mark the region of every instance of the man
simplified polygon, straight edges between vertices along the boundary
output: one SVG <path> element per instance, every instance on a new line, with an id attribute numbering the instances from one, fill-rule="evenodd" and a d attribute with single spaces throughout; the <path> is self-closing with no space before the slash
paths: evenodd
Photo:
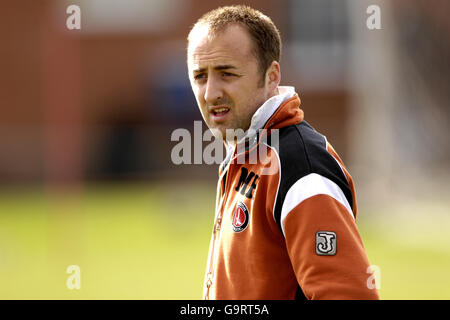
<path id="1" fill-rule="evenodd" d="M 224 138 L 228 151 L 225 161 L 220 165 L 215 219 L 204 285 L 204 299 L 378 299 L 378 293 L 367 285 L 369 262 L 355 223 L 356 203 L 353 181 L 337 154 L 325 138 L 304 121 L 299 98 L 292 87 L 279 86 L 281 77 L 280 64 L 281 40 L 277 29 L 271 20 L 260 12 L 245 6 L 229 6 L 210 11 L 198 20 L 188 36 L 188 68 L 191 85 L 204 120 L 208 126 Z M 238 161 L 242 155 L 250 156 L 259 147 L 267 147 L 266 155 L 256 161 Z M 259 129 L 265 129 L 267 134 L 249 134 Z M 230 130 L 243 133 L 229 138 Z"/>

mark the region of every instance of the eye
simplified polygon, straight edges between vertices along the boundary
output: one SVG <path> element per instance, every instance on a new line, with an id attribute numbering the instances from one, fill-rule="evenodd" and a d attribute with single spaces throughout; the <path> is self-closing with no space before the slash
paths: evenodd
<path id="1" fill-rule="evenodd" d="M 227 72 L 222 72 L 222 76 L 227 77 L 234 76 L 234 74 Z"/>
<path id="2" fill-rule="evenodd" d="M 194 76 L 194 80 L 199 80 L 204 79 L 206 78 L 206 74 L 202 73 L 200 74 L 198 74 Z"/>

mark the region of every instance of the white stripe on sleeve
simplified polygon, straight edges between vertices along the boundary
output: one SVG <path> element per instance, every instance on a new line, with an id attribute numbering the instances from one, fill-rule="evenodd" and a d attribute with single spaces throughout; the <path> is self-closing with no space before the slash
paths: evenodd
<path id="1" fill-rule="evenodd" d="M 316 195 L 323 194 L 328 195 L 335 199 L 347 208 L 350 215 L 354 220 L 354 216 L 350 206 L 343 192 L 338 185 L 331 180 L 316 173 L 312 173 L 296 181 L 288 191 L 284 200 L 281 212 L 281 217 L 280 221 L 283 233 L 285 236 L 284 221 L 291 211 L 303 201 Z"/>

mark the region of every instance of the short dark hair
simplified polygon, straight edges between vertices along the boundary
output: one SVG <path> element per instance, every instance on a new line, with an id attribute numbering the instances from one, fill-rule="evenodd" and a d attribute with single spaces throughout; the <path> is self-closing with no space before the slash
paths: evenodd
<path id="1" fill-rule="evenodd" d="M 208 25 L 210 35 L 216 35 L 222 31 L 231 24 L 237 23 L 244 27 L 248 32 L 253 44 L 253 52 L 258 61 L 259 70 L 261 75 L 260 84 L 264 82 L 265 73 L 273 61 L 280 62 L 281 52 L 281 46 L 282 48 L 280 33 L 271 19 L 259 11 L 250 7 L 243 5 L 235 5 L 231 6 L 220 7 L 204 14 L 194 25 L 188 37 L 188 41 L 190 41 L 192 31 L 199 25 Z"/>

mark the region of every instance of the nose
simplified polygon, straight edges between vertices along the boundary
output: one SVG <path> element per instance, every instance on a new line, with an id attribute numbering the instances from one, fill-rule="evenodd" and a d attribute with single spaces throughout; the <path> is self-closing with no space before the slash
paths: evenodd
<path id="1" fill-rule="evenodd" d="M 204 94 L 204 98 L 207 104 L 210 105 L 214 105 L 219 100 L 223 98 L 223 92 L 219 81 L 212 76 L 209 76 L 207 80 Z"/>

